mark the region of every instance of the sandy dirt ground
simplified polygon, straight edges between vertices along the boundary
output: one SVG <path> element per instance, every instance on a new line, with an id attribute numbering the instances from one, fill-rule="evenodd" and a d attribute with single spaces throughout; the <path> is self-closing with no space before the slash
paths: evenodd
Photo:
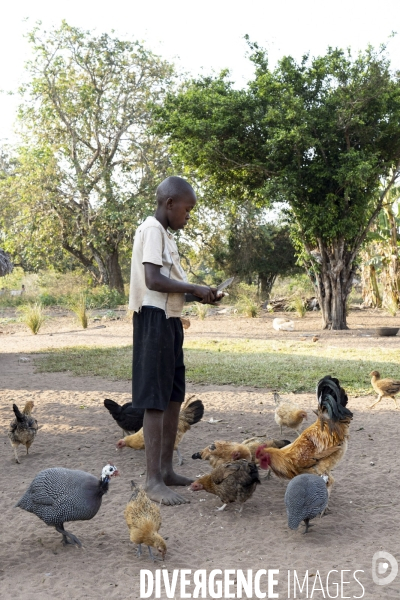
<path id="1" fill-rule="evenodd" d="M 93 323 L 87 331 L 79 330 L 68 316 L 50 319 L 37 337 L 27 333 L 20 324 L 0 325 L 0 453 L 3 474 L 0 492 L 0 599 L 117 599 L 140 598 L 140 570 L 166 569 L 170 577 L 175 569 L 206 570 L 208 574 L 214 569 L 248 570 L 279 569 L 277 592 L 281 598 L 363 597 L 369 600 L 400 597 L 400 574 L 385 587 L 374 583 L 371 570 L 373 555 L 379 551 L 389 552 L 400 562 L 399 457 L 399 412 L 386 399 L 372 410 L 367 409 L 373 397 L 350 398 L 349 407 L 354 413 L 347 456 L 334 472 L 335 482 L 330 501 L 331 512 L 321 519 L 316 519 L 308 535 L 288 529 L 283 499 L 287 483 L 274 477 L 263 481 L 240 515 L 230 505 L 223 513 L 215 510 L 221 503 L 217 497 L 201 492 L 181 491 L 191 504 L 174 507 L 162 507 L 162 535 L 167 538 L 168 551 L 164 563 L 152 563 L 146 551 L 137 559 L 122 512 L 130 496 L 130 480 L 143 481 L 145 472 L 144 452 L 127 449 L 117 453 L 115 444 L 122 434 L 102 404 L 105 397 L 121 403 L 130 401 L 130 382 L 112 382 L 96 377 L 74 377 L 67 373 L 37 374 L 30 351 L 43 351 L 47 348 L 80 345 L 126 345 L 131 341 L 131 326 L 126 320 Z M 33 515 L 13 507 L 38 471 L 55 466 L 80 469 L 100 476 L 102 467 L 110 461 L 120 469 L 121 477 L 113 479 L 98 515 L 92 521 L 68 523 L 66 527 L 83 541 L 83 549 L 62 546 L 60 535 Z M 189 384 L 188 392 L 205 402 L 204 420 L 190 430 L 180 445 L 185 464 L 176 470 L 192 477 L 208 471 L 208 464 L 191 460 L 191 455 L 216 439 L 240 440 L 253 435 L 266 433 L 279 438 L 279 429 L 273 419 L 274 407 L 270 390 Z M 311 315 L 297 322 L 296 331 L 288 335 L 271 331 L 272 315 L 259 319 L 232 319 L 220 316 L 193 322 L 187 336 L 220 338 L 229 337 L 255 338 L 285 335 L 286 340 L 319 333 L 319 317 Z M 354 345 L 398 348 L 399 338 L 378 338 L 374 336 L 374 327 L 386 325 L 400 326 L 400 319 L 389 319 L 380 313 L 359 313 L 350 316 L 350 330 L 345 332 L 322 332 L 321 343 Z M 27 399 L 33 399 L 40 430 L 28 456 L 20 449 L 21 464 L 15 464 L 7 433 L 13 402 L 22 407 Z M 308 411 L 310 421 L 317 401 L 311 394 L 296 395 L 296 401 Z M 301 582 L 308 569 L 310 591 L 293 593 L 294 569 Z M 285 429 L 283 438 L 294 439 L 295 433 Z M 267 576 L 261 576 L 261 590 L 266 591 Z M 173 598 L 184 598 L 178 586 Z M 162 585 L 160 598 L 168 598 Z M 213 425 L 210 418 L 222 420 Z M 288 571 L 291 583 L 288 593 Z"/>

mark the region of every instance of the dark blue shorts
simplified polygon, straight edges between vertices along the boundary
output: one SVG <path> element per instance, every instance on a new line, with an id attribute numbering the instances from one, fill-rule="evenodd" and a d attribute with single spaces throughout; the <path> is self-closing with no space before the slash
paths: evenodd
<path id="1" fill-rule="evenodd" d="M 185 395 L 185 370 L 183 352 L 183 341 L 184 337 L 182 324 L 180 318 L 174 317 L 167 319 L 164 310 L 153 307 L 143 306 L 140 313 L 134 313 L 133 322 L 134 331 L 133 336 L 132 402 L 134 408 L 166 410 L 170 401 L 183 402 Z"/>

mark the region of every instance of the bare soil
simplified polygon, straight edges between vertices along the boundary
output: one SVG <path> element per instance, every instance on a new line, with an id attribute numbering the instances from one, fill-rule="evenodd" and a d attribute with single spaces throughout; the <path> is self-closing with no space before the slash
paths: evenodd
<path id="1" fill-rule="evenodd" d="M 400 597 L 400 575 L 385 587 L 373 583 L 371 568 L 373 554 L 382 549 L 400 560 L 399 459 L 399 412 L 386 399 L 371 411 L 367 408 L 374 397 L 350 398 L 349 406 L 354 413 L 348 453 L 333 474 L 336 480 L 330 499 L 331 513 L 316 521 L 307 535 L 289 529 L 283 500 L 287 482 L 273 478 L 263 481 L 240 515 L 230 505 L 223 513 L 215 510 L 221 503 L 217 497 L 201 492 L 181 491 L 191 503 L 174 508 L 162 506 L 162 535 L 168 538 L 166 562 L 153 564 L 145 551 L 141 558 L 136 557 L 123 516 L 123 510 L 130 496 L 130 480 L 142 481 L 145 473 L 144 452 L 126 449 L 118 454 L 114 448 L 121 432 L 104 407 L 103 399 L 109 397 L 122 404 L 130 400 L 130 382 L 111 382 L 98 377 L 74 377 L 66 373 L 35 374 L 33 357 L 28 352 L 76 345 L 115 346 L 131 343 L 131 326 L 129 322 L 104 320 L 91 324 L 87 330 L 80 330 L 69 316 L 53 315 L 36 337 L 18 323 L 0 324 L 0 456 L 3 467 L 3 480 L 0 491 L 0 598 L 29 600 L 98 598 L 123 600 L 139 597 L 139 570 L 165 568 L 171 574 L 174 569 L 234 569 L 279 569 L 279 598 L 288 598 L 288 571 L 296 570 L 301 582 L 307 569 L 310 583 L 309 594 L 296 592 L 298 598 L 327 598 L 326 578 L 331 569 L 329 592 L 333 598 L 343 569 L 345 584 L 338 597 L 362 597 L 368 600 Z M 63 547 L 58 533 L 34 516 L 13 507 L 37 472 L 45 468 L 57 466 L 80 469 L 100 475 L 102 467 L 110 461 L 118 466 L 122 476 L 113 480 L 98 515 L 92 521 L 69 523 L 65 527 L 81 539 L 85 548 Z M 208 464 L 191 460 L 191 455 L 216 439 L 241 440 L 252 435 L 268 433 L 272 437 L 281 437 L 273 418 L 274 410 L 271 392 L 262 389 L 191 385 L 188 390 L 205 403 L 204 419 L 187 433 L 181 445 L 184 464 L 176 470 L 192 477 L 208 471 Z M 295 332 L 275 332 L 270 325 L 275 315 L 266 314 L 257 320 L 214 315 L 202 321 L 193 318 L 186 336 L 196 338 L 255 338 L 276 337 L 290 339 L 319 334 L 321 344 L 334 342 L 340 347 L 398 347 L 400 337 L 384 338 L 374 336 L 375 327 L 400 325 L 400 317 L 392 318 L 379 311 L 353 311 L 349 318 L 350 330 L 343 332 L 321 332 L 319 314 L 307 314 L 306 319 L 297 319 Z M 29 398 L 35 401 L 35 415 L 39 423 L 38 435 L 27 457 L 20 449 L 21 464 L 15 464 L 7 433 L 8 425 L 13 416 L 12 402 L 22 407 Z M 309 424 L 316 404 L 314 395 L 296 395 L 296 401 L 309 412 Z M 311 597 L 311 588 L 320 575 L 325 594 L 318 583 Z M 285 429 L 283 437 L 292 440 L 296 434 Z M 352 573 L 361 569 L 357 576 L 365 590 L 355 580 Z M 174 597 L 182 598 L 179 587 Z M 162 586 L 161 598 L 167 597 Z"/>

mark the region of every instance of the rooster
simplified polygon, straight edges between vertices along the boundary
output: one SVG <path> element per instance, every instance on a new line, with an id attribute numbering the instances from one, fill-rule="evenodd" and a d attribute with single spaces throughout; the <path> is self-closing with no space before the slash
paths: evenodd
<path id="1" fill-rule="evenodd" d="M 202 419 L 204 412 L 204 406 L 201 400 L 196 400 L 188 404 L 189 400 L 194 396 L 190 396 L 186 401 L 182 407 L 179 415 L 178 428 L 174 448 L 176 450 L 178 457 L 178 463 L 181 467 L 183 463 L 183 459 L 178 447 L 184 435 L 191 427 Z M 144 434 L 141 428 L 137 433 L 125 437 L 117 442 L 117 449 L 121 449 L 125 447 L 129 447 L 136 450 L 140 450 L 145 449 Z"/>
<path id="2" fill-rule="evenodd" d="M 266 469 L 270 468 L 280 478 L 291 479 L 302 473 L 311 473 L 328 476 L 328 489 L 332 487 L 334 480 L 330 472 L 343 458 L 347 450 L 350 422 L 353 416 L 352 412 L 346 408 L 348 397 L 337 379 L 326 376 L 318 382 L 317 388 L 318 408 L 316 422 L 305 429 L 295 441 L 288 446 L 281 449 L 276 449 L 261 445 L 255 453 L 261 468 Z"/>
<path id="3" fill-rule="evenodd" d="M 255 463 L 249 462 L 245 460 L 240 460 L 230 463 L 221 464 L 210 473 L 199 478 L 191 484 L 190 489 L 194 491 L 204 490 L 210 493 L 217 495 L 224 505 L 216 510 L 223 511 L 227 504 L 233 502 L 237 501 L 241 504 L 238 513 L 242 511 L 243 505 L 253 494 L 257 486 L 260 482 L 258 474 L 258 469 Z"/>
<path id="4" fill-rule="evenodd" d="M 21 444 L 26 446 L 26 455 L 33 442 L 37 432 L 38 424 L 36 420 L 30 415 L 34 406 L 34 401 L 27 401 L 22 412 L 19 409 L 16 404 L 13 404 L 13 410 L 16 418 L 10 423 L 10 427 L 8 433 L 14 452 L 16 463 L 20 464 L 18 453 L 18 446 Z"/>

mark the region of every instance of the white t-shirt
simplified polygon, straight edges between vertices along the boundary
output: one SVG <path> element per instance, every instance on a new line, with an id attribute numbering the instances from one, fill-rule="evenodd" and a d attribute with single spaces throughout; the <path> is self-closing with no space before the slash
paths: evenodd
<path id="1" fill-rule="evenodd" d="M 163 293 L 150 290 L 146 287 L 145 274 L 143 263 L 150 263 L 161 266 L 160 273 L 171 279 L 182 281 L 187 281 L 186 275 L 180 264 L 179 253 L 173 235 L 167 231 L 155 217 L 148 217 L 138 228 L 135 235 L 132 254 L 129 302 L 129 309 L 138 312 L 145 305 L 158 307 L 164 310 L 167 317 L 180 317 L 185 300 L 185 293 Z"/>

